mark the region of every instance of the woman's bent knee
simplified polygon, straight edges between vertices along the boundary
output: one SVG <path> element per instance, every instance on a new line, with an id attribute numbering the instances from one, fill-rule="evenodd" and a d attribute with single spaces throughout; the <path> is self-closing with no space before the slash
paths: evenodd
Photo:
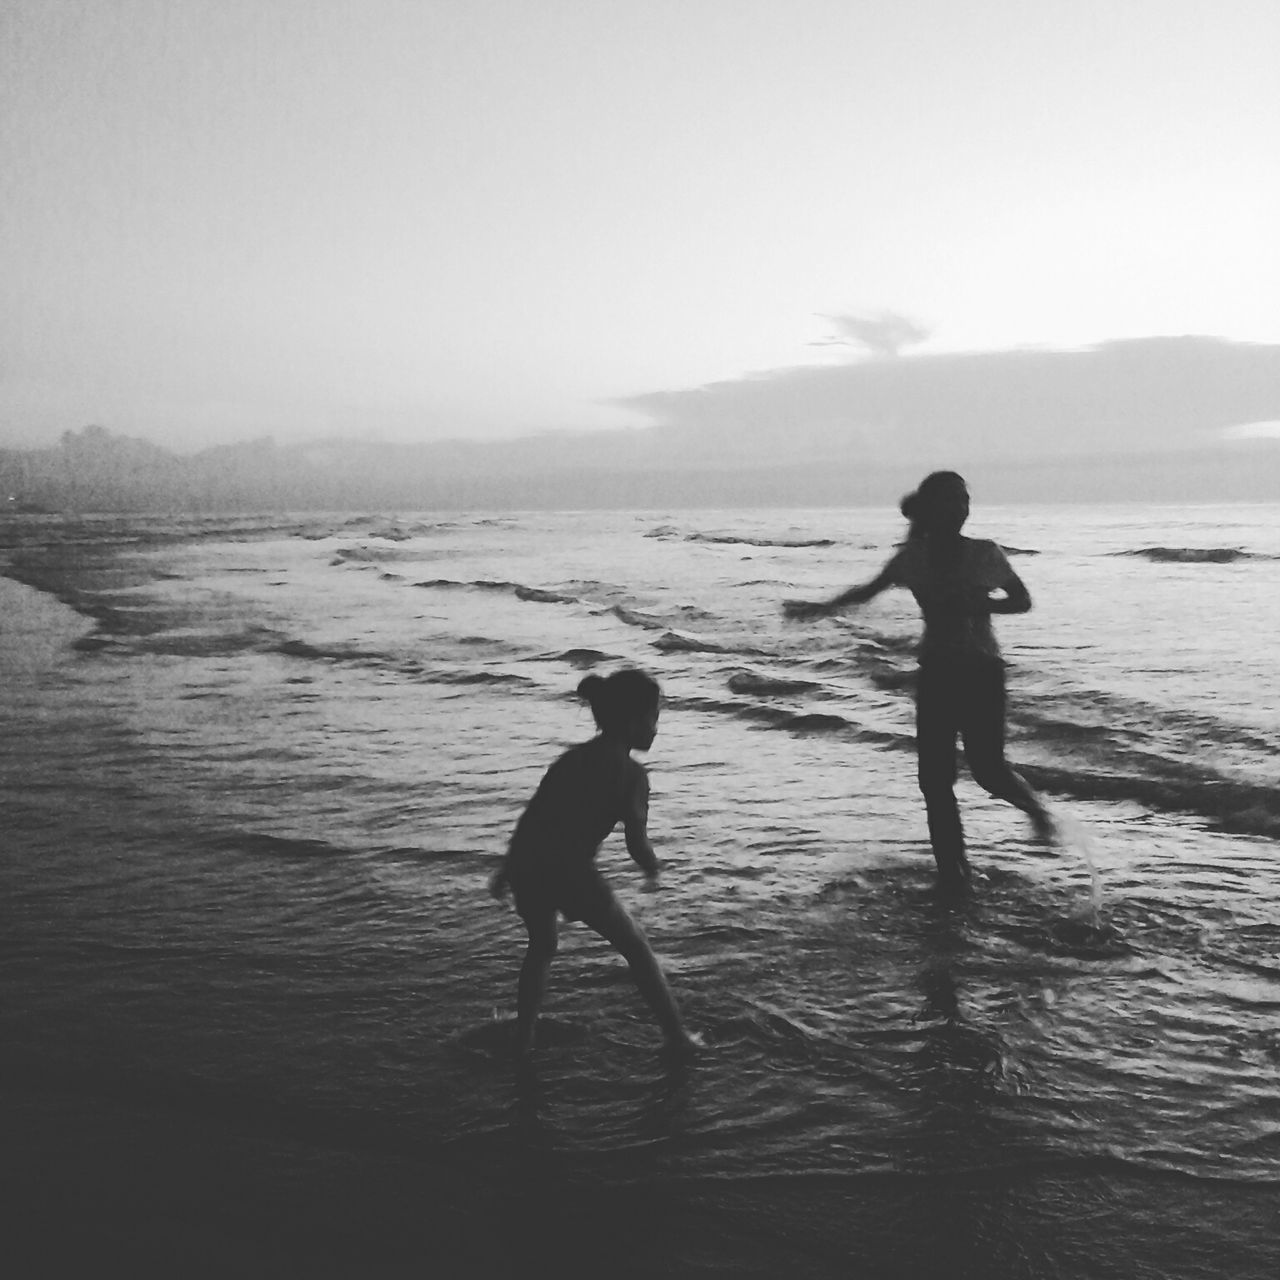
<path id="1" fill-rule="evenodd" d="M 952 776 L 936 774 L 922 771 L 918 775 L 917 780 L 919 789 L 927 803 L 936 802 L 948 803 L 954 795 L 955 780 Z"/>
<path id="2" fill-rule="evenodd" d="M 974 782 L 989 794 L 998 799 L 1009 799 L 1020 798 L 1029 789 L 1007 764 L 996 765 L 987 765 L 971 770 Z"/>
<path id="3" fill-rule="evenodd" d="M 555 956 L 558 950 L 558 938 L 555 932 L 546 933 L 541 931 L 535 932 L 531 931 L 528 939 L 527 954 L 536 959 L 540 958 L 549 961 Z"/>

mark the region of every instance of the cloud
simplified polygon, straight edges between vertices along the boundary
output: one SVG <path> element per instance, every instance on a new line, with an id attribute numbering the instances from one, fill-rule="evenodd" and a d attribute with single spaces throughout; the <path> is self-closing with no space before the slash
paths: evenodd
<path id="1" fill-rule="evenodd" d="M 799 366 L 693 388 L 649 393 L 619 402 L 651 419 L 666 456 L 698 460 L 718 457 L 757 462 L 831 459 L 883 463 L 1040 459 L 1183 449 L 1212 442 L 1234 427 L 1280 418 L 1280 345 L 1247 344 L 1189 335 L 1116 341 L 1081 350 L 1031 350 L 874 357 L 836 366 Z"/>
<path id="2" fill-rule="evenodd" d="M 874 356 L 891 357 L 900 354 L 903 348 L 920 344 L 930 336 L 930 332 L 909 318 L 890 311 L 882 311 L 874 315 L 838 315 L 821 317 L 833 323 L 836 332 L 834 336 L 817 341 L 811 345 L 861 347 Z"/>
<path id="3" fill-rule="evenodd" d="M 1238 440 L 1265 439 L 1280 439 L 1280 420 L 1244 423 L 1228 428 L 1224 434 L 1227 438 Z"/>

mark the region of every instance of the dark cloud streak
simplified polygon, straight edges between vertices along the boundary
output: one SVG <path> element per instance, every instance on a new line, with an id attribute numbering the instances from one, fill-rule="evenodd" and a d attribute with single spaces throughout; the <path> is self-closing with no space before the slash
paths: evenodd
<path id="1" fill-rule="evenodd" d="M 1012 461 L 1181 449 L 1209 444 L 1229 428 L 1280 417 L 1280 346 L 1236 343 L 1210 337 L 1161 337 L 1110 342 L 1079 351 L 1025 350 L 870 358 L 839 366 L 795 367 L 690 389 L 650 393 L 619 402 L 649 417 L 671 454 L 706 459 L 730 449 L 733 456 L 758 460 L 859 459 L 874 463 L 1005 460 Z"/>
<path id="2" fill-rule="evenodd" d="M 837 335 L 811 344 L 821 346 L 844 346 L 861 348 L 875 356 L 891 357 L 899 355 L 905 347 L 918 345 L 930 336 L 929 331 L 907 317 L 888 311 L 883 311 L 874 315 L 858 315 L 846 314 L 823 317 L 831 322 Z"/>

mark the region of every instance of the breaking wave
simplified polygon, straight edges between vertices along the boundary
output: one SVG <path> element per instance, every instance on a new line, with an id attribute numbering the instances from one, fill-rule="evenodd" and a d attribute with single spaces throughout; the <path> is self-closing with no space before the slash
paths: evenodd
<path id="1" fill-rule="evenodd" d="M 727 684 L 731 691 L 742 694 L 754 694 L 764 696 L 808 693 L 820 690 L 822 686 L 819 682 L 806 679 L 764 675 L 750 670 L 739 670 L 730 675 Z"/>
<path id="2" fill-rule="evenodd" d="M 739 545 L 793 549 L 830 547 L 836 545 L 836 540 L 829 538 L 797 539 L 779 538 L 763 538 L 748 536 L 692 533 L 684 536 L 686 541 L 714 544 Z"/>
<path id="3" fill-rule="evenodd" d="M 392 660 L 393 655 L 380 651 L 363 649 L 347 645 L 315 645 L 303 640 L 291 639 L 274 646 L 275 652 L 289 657 L 347 662 L 383 662 Z"/>
<path id="4" fill-rule="evenodd" d="M 1158 563 L 1197 563 L 1228 564 L 1245 560 L 1272 559 L 1277 557 L 1233 547 L 1179 547 L 1154 546 L 1126 550 L 1110 553 L 1116 556 L 1146 559 Z"/>
<path id="5" fill-rule="evenodd" d="M 688 652 L 723 653 L 732 651 L 723 645 L 691 634 L 673 630 L 668 630 L 652 642 L 652 647 L 662 652 Z"/>
<path id="6" fill-rule="evenodd" d="M 418 588 L 442 590 L 482 591 L 508 593 L 521 600 L 540 603 L 577 603 L 577 597 L 540 588 L 531 587 L 513 581 L 480 579 L 465 581 L 448 579 L 430 579 L 411 584 Z"/>
<path id="7" fill-rule="evenodd" d="M 819 548 L 838 545 L 833 538 L 812 538 L 762 537 L 758 536 L 699 532 L 683 532 L 673 525 L 660 525 L 646 533 L 644 537 L 659 539 L 676 539 L 696 543 L 774 547 L 788 549 Z"/>

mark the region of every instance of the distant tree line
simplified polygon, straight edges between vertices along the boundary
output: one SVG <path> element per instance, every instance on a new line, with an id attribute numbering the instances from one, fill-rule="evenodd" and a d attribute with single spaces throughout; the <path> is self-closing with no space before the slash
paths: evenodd
<path id="1" fill-rule="evenodd" d="M 0 512 L 206 514 L 368 511 L 401 512 L 531 509 L 890 505 L 918 480 L 926 465 L 910 456 L 867 464 L 847 456 L 752 457 L 700 457 L 696 438 L 681 457 L 669 427 L 625 432 L 563 433 L 498 442 L 393 443 L 343 439 L 285 446 L 266 437 L 186 455 L 94 425 L 64 432 L 56 447 L 28 450 L 0 449 Z M 1035 458 L 959 458 L 959 464 L 985 502 L 1273 501 L 1280 490 L 1280 440 L 1269 439 L 1200 448 Z M 941 451 L 928 465 L 956 465 L 958 451 Z"/>
<path id="2" fill-rule="evenodd" d="M 56 447 L 26 450 L 0 449 L 0 509 L 15 512 L 203 512 L 343 509 L 354 504 L 396 502 L 419 506 L 438 496 L 409 481 L 388 482 L 395 469 L 366 468 L 365 475 L 345 469 L 340 458 L 316 461 L 301 447 L 281 447 L 268 437 L 212 448 L 190 455 L 178 454 L 149 441 L 118 434 L 96 425 L 65 431 Z"/>
<path id="3" fill-rule="evenodd" d="M 683 473 L 679 467 L 658 468 L 641 452 L 634 457 L 621 456 L 614 437 L 570 434 L 497 442 L 400 443 L 338 439 L 285 446 L 265 437 L 186 455 L 93 425 L 65 431 L 56 447 L 28 450 L 0 449 L 0 511 L 68 513 L 208 513 L 375 510 L 432 511 L 607 506 L 696 505 L 705 494 L 705 473 Z"/>

